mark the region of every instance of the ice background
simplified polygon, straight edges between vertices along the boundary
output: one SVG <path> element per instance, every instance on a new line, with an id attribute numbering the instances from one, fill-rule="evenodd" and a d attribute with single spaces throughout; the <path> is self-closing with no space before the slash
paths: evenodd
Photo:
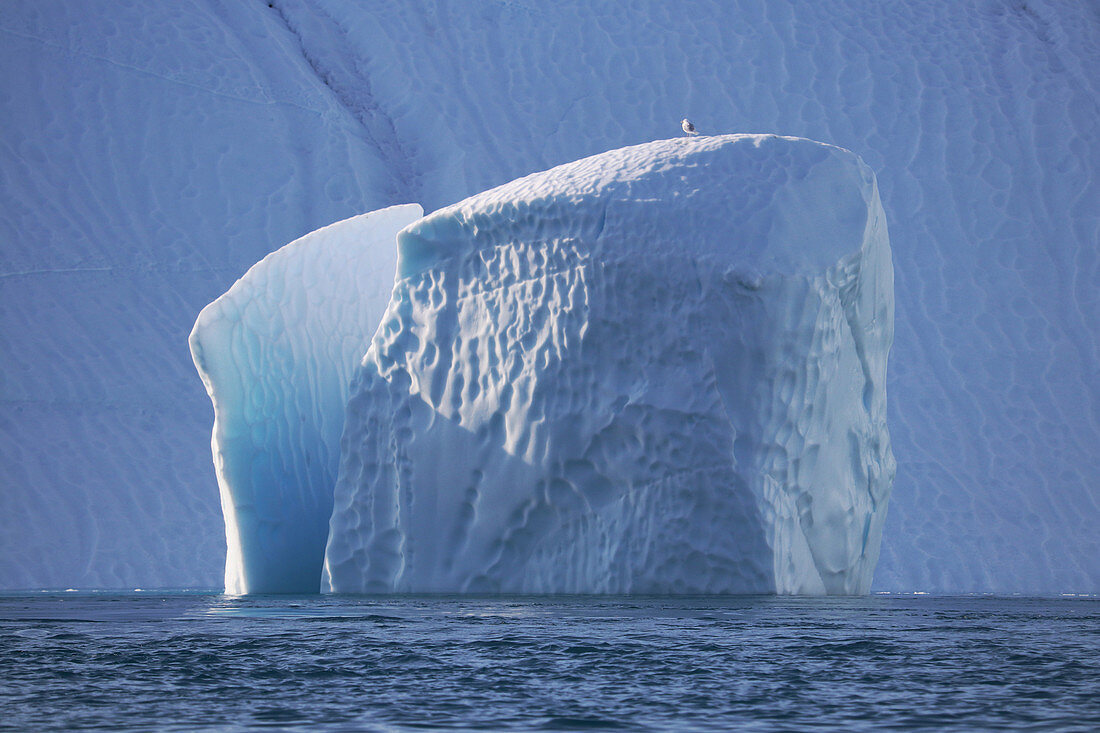
<path id="1" fill-rule="evenodd" d="M 897 322 L 888 383 L 891 432 L 899 467 L 874 586 L 885 591 L 1100 591 L 1100 439 L 1100 150 L 1100 9 L 1077 2 L 760 2 L 717 3 L 403 3 L 293 2 L 224 4 L 12 2 L 0 10 L 0 356 L 0 588 L 221 586 L 225 538 L 208 447 L 211 411 L 188 355 L 187 335 L 197 313 L 265 254 L 320 226 L 392 204 L 420 202 L 428 212 L 515 177 L 605 150 L 675 135 L 685 114 L 704 132 L 772 132 L 821 140 L 856 151 L 876 172 L 889 224 L 896 272 Z"/>

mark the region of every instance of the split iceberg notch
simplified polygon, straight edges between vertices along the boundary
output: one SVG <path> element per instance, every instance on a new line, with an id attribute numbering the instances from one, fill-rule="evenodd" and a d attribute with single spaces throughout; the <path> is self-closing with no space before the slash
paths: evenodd
<path id="1" fill-rule="evenodd" d="M 871 583 L 895 468 L 886 421 L 885 368 L 893 334 L 893 272 L 886 224 L 873 172 L 849 151 L 813 141 L 767 135 L 722 135 L 657 141 L 603 153 L 507 183 L 421 218 L 418 207 L 396 207 L 335 225 L 298 241 L 293 266 L 256 268 L 203 312 L 191 336 L 192 352 L 215 406 L 214 452 L 230 544 L 226 589 L 235 592 L 317 590 L 336 592 L 727 593 L 866 593 Z M 329 279 L 352 270 L 363 274 L 334 286 Z M 327 237 L 331 248 L 300 246 Z"/>
<path id="2" fill-rule="evenodd" d="M 318 229 L 267 256 L 200 313 L 189 339 L 193 359 L 215 408 L 212 448 L 226 530 L 227 548 L 225 592 L 316 592 L 327 535 L 348 384 L 388 301 L 396 255 L 392 242 L 397 231 L 423 214 L 420 205 L 393 206 Z"/>

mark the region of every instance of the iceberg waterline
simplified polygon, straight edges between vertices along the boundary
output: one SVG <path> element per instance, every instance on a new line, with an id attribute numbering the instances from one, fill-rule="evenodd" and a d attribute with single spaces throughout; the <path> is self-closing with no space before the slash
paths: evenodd
<path id="1" fill-rule="evenodd" d="M 613 151 L 518 180 L 435 213 L 401 230 L 394 295 L 351 386 L 322 585 L 330 591 L 513 591 L 520 592 L 851 593 L 869 590 L 894 470 L 885 421 L 885 366 L 892 335 L 892 272 L 887 234 L 873 174 L 851 153 L 810 141 L 770 136 L 729 136 L 661 141 Z M 276 340 L 319 345 L 339 330 L 308 334 L 275 298 L 263 304 L 292 329 Z M 215 455 L 246 473 L 257 446 L 221 444 L 215 429 Z M 298 452 L 281 463 L 303 465 L 312 451 L 329 457 L 337 448 L 331 434 L 326 449 L 294 441 L 260 449 Z M 272 485 L 270 498 L 258 502 L 276 525 L 292 525 L 303 510 L 292 501 L 279 523 L 280 487 Z M 270 542 L 253 542 L 237 529 L 244 559 L 278 557 Z M 228 472 L 218 472 L 224 496 L 256 495 L 256 482 L 240 492 Z M 246 578 L 234 587 L 250 591 L 275 587 Z M 261 271 L 243 279 L 262 289 L 268 278 Z M 211 327 L 199 319 L 193 344 Z M 307 377 L 290 389 L 311 391 Z M 340 420 L 313 410 L 328 425 Z"/>

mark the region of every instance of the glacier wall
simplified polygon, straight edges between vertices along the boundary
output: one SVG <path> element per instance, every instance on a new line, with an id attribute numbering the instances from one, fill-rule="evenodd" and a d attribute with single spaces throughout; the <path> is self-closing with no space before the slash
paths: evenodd
<path id="1" fill-rule="evenodd" d="M 849 152 L 797 138 L 731 136 L 667 140 L 616 150 L 526 177 L 432 214 L 399 233 L 398 284 L 357 376 L 348 408 L 323 587 L 332 591 L 652 593 L 855 593 L 869 590 L 895 468 L 886 423 L 885 364 L 893 332 L 893 279 L 885 220 L 871 171 Z"/>
<path id="2" fill-rule="evenodd" d="M 209 451 L 211 410 L 188 353 L 187 337 L 197 314 L 267 253 L 323 225 L 386 205 L 381 164 L 374 147 L 359 138 L 353 120 L 297 52 L 292 35 L 263 5 L 195 2 L 87 3 L 48 0 L 6 3 L 0 14 L 0 110 L 0 433 L 0 588 L 74 587 L 221 587 L 225 561 L 225 536 Z"/>
<path id="3" fill-rule="evenodd" d="M 419 200 L 430 211 L 521 176 L 600 152 L 678 134 L 678 119 L 688 115 L 703 133 L 760 130 L 823 140 L 857 152 L 877 172 L 895 262 L 897 318 L 888 387 L 891 434 L 899 466 L 874 587 L 881 590 L 1100 592 L 1100 451 L 1100 300 L 1100 76 L 1100 20 L 1094 4 L 1056 0 L 903 3 L 866 0 L 685 0 L 681 2 L 571 2 L 273 0 L 269 3 L 82 3 L 15 0 L 0 13 L 0 122 L 0 588 L 219 586 L 224 568 L 224 532 L 209 454 L 210 409 L 185 344 L 196 314 L 268 252 L 325 224 L 393 204 Z"/>
<path id="4" fill-rule="evenodd" d="M 189 339 L 193 359 L 215 409 L 212 448 L 226 530 L 225 591 L 230 593 L 317 592 L 330 515 L 350 380 L 388 304 L 396 263 L 396 232 L 422 216 L 422 208 L 414 203 L 368 213 L 319 229 L 265 257 L 200 313 Z"/>

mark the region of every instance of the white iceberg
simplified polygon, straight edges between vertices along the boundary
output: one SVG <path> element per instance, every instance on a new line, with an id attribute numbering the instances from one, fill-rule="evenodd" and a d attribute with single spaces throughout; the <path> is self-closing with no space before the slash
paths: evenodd
<path id="1" fill-rule="evenodd" d="M 423 215 L 420 205 L 410 204 L 363 214 L 310 233 L 262 259 L 223 295 L 202 310 L 189 337 L 192 356 L 215 409 L 212 447 L 228 542 L 224 585 L 227 593 L 314 592 L 318 590 L 339 455 L 339 446 L 349 382 L 386 307 L 393 284 L 396 257 L 395 232 Z"/>
<path id="2" fill-rule="evenodd" d="M 893 276 L 886 224 L 873 174 L 853 153 L 817 142 L 772 136 L 729 135 L 662 141 L 616 150 L 513 181 L 420 219 L 398 235 L 398 277 L 393 296 L 351 389 L 321 589 L 329 591 L 679 593 L 863 593 L 869 590 L 895 468 L 886 421 L 885 368 L 893 333 Z"/>

